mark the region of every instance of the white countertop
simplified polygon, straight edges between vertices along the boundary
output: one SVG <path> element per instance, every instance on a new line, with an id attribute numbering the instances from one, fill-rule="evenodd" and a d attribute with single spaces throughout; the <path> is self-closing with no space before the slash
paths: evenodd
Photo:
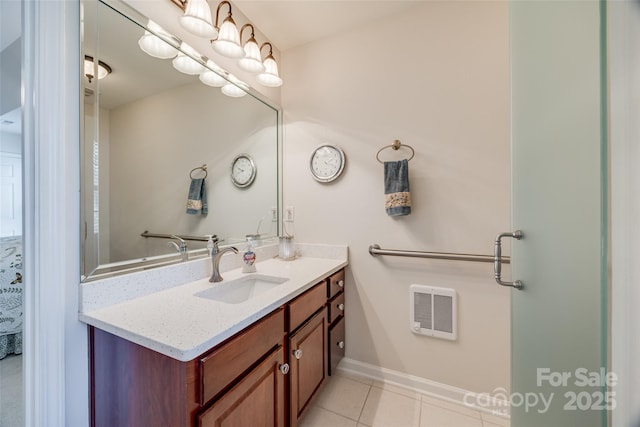
<path id="1" fill-rule="evenodd" d="M 209 282 L 208 277 L 147 295 L 79 314 L 79 319 L 88 324 L 183 362 L 191 360 L 240 331 L 316 284 L 322 279 L 347 266 L 346 249 L 345 256 L 338 259 L 303 256 L 293 261 L 285 261 L 275 258 L 256 263 L 258 274 L 283 277 L 289 280 L 274 288 L 241 303 L 229 304 L 197 296 L 194 294 L 217 285 Z M 224 280 L 221 284 L 247 275 L 238 268 L 223 273 Z"/>

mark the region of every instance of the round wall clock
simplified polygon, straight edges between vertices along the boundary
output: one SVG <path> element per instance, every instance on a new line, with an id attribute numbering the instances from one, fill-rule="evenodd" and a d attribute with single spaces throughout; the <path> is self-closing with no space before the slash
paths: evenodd
<path id="1" fill-rule="evenodd" d="M 249 187 L 253 182 L 256 176 L 256 167 L 252 158 L 247 154 L 240 154 L 233 160 L 231 168 L 231 177 L 233 184 L 241 188 Z"/>
<path id="2" fill-rule="evenodd" d="M 343 151 L 337 146 L 329 144 L 325 144 L 316 148 L 313 152 L 310 161 L 310 168 L 312 175 L 317 181 L 325 183 L 333 181 L 339 177 L 343 171 L 346 162 L 346 158 Z"/>

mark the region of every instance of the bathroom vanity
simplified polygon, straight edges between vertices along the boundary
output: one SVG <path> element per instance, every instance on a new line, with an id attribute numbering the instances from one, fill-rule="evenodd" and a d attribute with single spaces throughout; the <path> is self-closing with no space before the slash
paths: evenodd
<path id="1" fill-rule="evenodd" d="M 258 263 L 258 275 L 241 275 L 238 269 L 223 273 L 226 279 L 219 284 L 210 284 L 207 278 L 81 314 L 81 319 L 90 325 L 90 353 L 92 426 L 215 426 L 224 424 L 238 426 L 296 426 L 324 381 L 344 355 L 344 292 L 346 260 L 303 257 L 291 262 L 273 259 Z M 243 301 L 226 301 L 216 286 L 245 286 L 251 276 L 257 277 L 256 285 L 273 277 L 284 277 L 288 280 Z"/>

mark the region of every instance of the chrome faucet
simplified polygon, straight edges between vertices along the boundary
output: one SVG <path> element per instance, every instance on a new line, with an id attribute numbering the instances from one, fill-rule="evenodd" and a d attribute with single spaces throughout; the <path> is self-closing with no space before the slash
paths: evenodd
<path id="1" fill-rule="evenodd" d="M 224 253 L 232 251 L 237 254 L 238 253 L 238 249 L 232 246 L 220 250 L 217 241 L 214 241 L 214 243 L 211 254 L 212 254 L 212 265 L 213 269 L 212 276 L 208 281 L 213 283 L 222 281 L 223 279 L 219 271 L 219 265 L 221 257 Z"/>
<path id="2" fill-rule="evenodd" d="M 187 261 L 189 256 L 186 242 L 183 239 L 176 235 L 172 235 L 172 239 L 173 238 L 177 239 L 180 243 L 179 246 L 176 242 L 170 241 L 166 245 L 173 246 L 176 250 L 181 256 L 182 260 L 183 261 Z"/>

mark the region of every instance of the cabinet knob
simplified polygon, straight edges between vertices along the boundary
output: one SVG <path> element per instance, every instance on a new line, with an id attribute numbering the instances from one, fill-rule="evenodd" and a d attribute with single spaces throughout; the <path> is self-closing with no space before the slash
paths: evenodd
<path id="1" fill-rule="evenodd" d="M 344 288 L 344 280 L 339 280 L 337 283 L 338 286 L 342 288 L 343 286 Z"/>
<path id="2" fill-rule="evenodd" d="M 279 371 L 284 375 L 288 374 L 290 368 L 289 364 L 285 363 L 279 366 Z"/>
<path id="3" fill-rule="evenodd" d="M 345 345 L 344 341 L 341 341 L 337 343 L 337 346 L 342 349 L 346 348 L 345 347 Z"/>
<path id="4" fill-rule="evenodd" d="M 341 304 L 338 304 L 337 308 L 341 311 L 345 311 L 344 310 L 345 307 L 343 303 L 339 303 Z"/>
<path id="5" fill-rule="evenodd" d="M 293 354 L 296 359 L 300 359 L 302 356 L 302 351 L 301 349 L 297 349 L 293 351 Z"/>

